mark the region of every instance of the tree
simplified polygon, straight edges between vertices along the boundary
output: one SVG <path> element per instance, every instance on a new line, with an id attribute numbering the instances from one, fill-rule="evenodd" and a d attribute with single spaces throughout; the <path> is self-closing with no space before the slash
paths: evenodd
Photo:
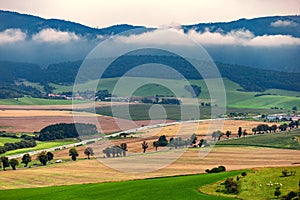
<path id="1" fill-rule="evenodd" d="M 193 134 L 192 135 L 190 139 L 190 144 L 192 145 L 196 144 L 197 140 L 197 137 L 195 133 Z"/>
<path id="2" fill-rule="evenodd" d="M 225 135 L 226 135 L 229 140 L 230 134 L 231 136 L 231 131 L 227 130 L 229 131 L 226 131 Z"/>
<path id="3" fill-rule="evenodd" d="M 112 153 L 111 148 L 107 147 L 103 150 L 103 153 L 107 156 L 105 157 L 110 158 L 111 154 Z"/>
<path id="4" fill-rule="evenodd" d="M 120 148 L 121 146 L 123 156 L 126 157 L 127 145 L 126 143 L 121 143 Z"/>
<path id="5" fill-rule="evenodd" d="M 219 130 L 218 131 L 214 131 L 212 134 L 212 136 L 214 139 L 215 142 L 216 140 L 217 137 L 219 142 L 220 138 L 225 134 Z"/>
<path id="6" fill-rule="evenodd" d="M 238 137 L 241 137 L 242 135 L 242 127 L 239 127 L 238 130 Z"/>
<path id="7" fill-rule="evenodd" d="M 247 132 L 245 128 L 243 131 L 243 135 L 244 137 L 249 134 Z"/>
<path id="8" fill-rule="evenodd" d="M 31 162 L 31 156 L 27 153 L 25 154 L 24 154 L 22 158 L 22 162 L 20 162 L 26 165 L 23 167 L 27 167 L 29 162 Z"/>
<path id="9" fill-rule="evenodd" d="M 143 153 L 145 153 L 148 147 L 148 143 L 145 141 L 143 141 L 142 145 Z"/>
<path id="10" fill-rule="evenodd" d="M 277 125 L 275 124 L 271 126 L 271 130 L 275 133 L 277 129 Z"/>
<path id="11" fill-rule="evenodd" d="M 71 156 L 71 159 L 74 161 L 76 161 L 78 155 L 79 155 L 76 149 L 76 147 L 75 149 L 74 147 L 70 149 L 69 152 L 69 156 Z"/>
<path id="12" fill-rule="evenodd" d="M 165 135 L 161 135 L 163 136 L 160 136 L 158 140 L 159 144 L 159 146 L 167 146 L 168 144 L 168 142 Z"/>
<path id="13" fill-rule="evenodd" d="M 46 165 L 48 160 L 48 156 L 46 155 L 46 151 L 42 151 L 38 156 L 38 160 L 40 161 L 42 165 Z"/>
<path id="14" fill-rule="evenodd" d="M 13 170 L 16 170 L 16 166 L 20 165 L 19 164 L 19 161 L 18 160 L 13 158 L 14 159 L 9 160 L 9 163 Z"/>
<path id="15" fill-rule="evenodd" d="M 280 187 L 277 187 L 274 193 L 274 197 L 275 196 L 278 198 L 281 194 Z"/>
<path id="16" fill-rule="evenodd" d="M 53 153 L 49 152 L 46 153 L 47 157 L 47 159 L 50 163 L 51 159 L 52 161 L 54 157 Z"/>
<path id="17" fill-rule="evenodd" d="M 8 157 L 2 156 L 1 159 L 3 170 L 6 171 L 6 169 L 4 168 L 9 167 L 9 162 Z"/>
<path id="18" fill-rule="evenodd" d="M 88 158 L 89 159 L 91 158 L 89 157 L 94 155 L 93 150 L 91 147 L 87 147 L 84 152 L 84 153 Z"/>
<path id="19" fill-rule="evenodd" d="M 200 147 L 204 147 L 208 146 L 207 141 L 203 139 L 200 139 L 198 146 Z"/>
<path id="20" fill-rule="evenodd" d="M 253 127 L 255 128 L 252 128 L 252 131 L 255 135 L 258 130 L 257 127 Z"/>
<path id="21" fill-rule="evenodd" d="M 159 146 L 159 141 L 154 141 L 153 144 L 154 148 L 155 146 L 156 152 Z"/>

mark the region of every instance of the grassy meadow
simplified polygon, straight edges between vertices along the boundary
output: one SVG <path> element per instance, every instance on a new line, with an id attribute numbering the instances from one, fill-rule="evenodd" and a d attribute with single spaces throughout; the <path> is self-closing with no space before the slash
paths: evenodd
<path id="1" fill-rule="evenodd" d="M 25 97 L 21 97 L 23 98 L 5 99 L 0 99 L 0 105 L 69 105 L 73 103 L 77 104 L 82 103 L 86 103 L 89 101 L 86 101 L 76 100 L 72 102 L 72 100 L 67 100 L 49 99 L 37 98 Z"/>
<path id="2" fill-rule="evenodd" d="M 263 92 L 244 92 L 239 85 L 223 77 L 224 86 L 226 91 L 227 103 L 228 108 L 238 108 L 269 109 L 272 107 L 276 107 L 291 110 L 293 106 L 300 107 L 299 96 L 300 98 L 300 92 L 275 89 L 270 89 Z M 160 95 L 169 96 L 174 94 L 173 90 L 186 97 L 190 95 L 185 91 L 184 86 L 188 84 L 182 80 L 172 80 L 168 79 L 164 80 L 158 79 L 143 78 L 143 79 L 134 77 L 130 78 L 123 77 L 122 80 L 126 83 L 126 87 L 122 88 L 122 91 L 120 91 L 119 96 L 128 96 L 127 88 L 134 88 L 135 84 L 143 86 L 137 88 L 132 95 L 135 96 L 149 96 Z M 108 78 L 106 79 L 101 79 L 99 85 L 97 80 L 93 80 L 83 84 L 78 85 L 78 90 L 92 90 L 94 85 L 97 85 L 97 90 L 102 90 L 106 89 L 114 93 L 114 88 L 119 79 L 117 78 Z M 200 85 L 202 91 L 199 97 L 200 100 L 210 99 L 209 91 L 204 80 L 190 80 L 190 84 Z M 55 84 L 51 85 L 56 88 L 54 92 L 64 92 L 73 90 L 73 86 L 63 86 Z M 148 82 L 152 84 L 144 84 Z M 260 95 L 262 96 L 255 96 Z"/>
<path id="3" fill-rule="evenodd" d="M 199 189 L 207 194 L 216 195 L 221 195 L 225 197 L 237 198 L 239 199 L 250 200 L 254 199 L 258 200 L 273 199 L 277 199 L 274 194 L 276 187 L 280 187 L 281 196 L 287 195 L 291 191 L 297 192 L 299 189 L 298 185 L 300 177 L 300 167 L 278 167 L 276 168 L 270 168 L 256 169 L 249 171 L 245 177 L 240 176 L 239 183 L 240 192 L 237 194 L 230 194 L 226 193 L 225 188 L 222 184 L 225 180 L 220 181 L 213 184 L 203 186 Z M 296 171 L 295 176 L 291 176 L 283 177 L 281 172 L 286 169 L 288 172 L 292 171 Z M 279 185 L 282 184 L 282 186 Z"/>
<path id="4" fill-rule="evenodd" d="M 300 131 L 298 128 L 297 130 L 289 132 L 275 133 L 271 133 L 260 135 L 255 135 L 247 136 L 246 138 L 242 137 L 237 139 L 223 140 L 218 142 L 217 145 L 222 146 L 252 146 L 263 147 L 274 148 L 293 149 L 300 150 Z"/>
<path id="5" fill-rule="evenodd" d="M 151 199 L 155 200 L 160 198 L 165 199 L 179 200 L 186 199 L 192 200 L 194 199 L 223 200 L 231 198 L 206 195 L 196 190 L 198 188 L 204 185 L 213 183 L 224 179 L 228 177 L 235 176 L 241 173 L 241 171 L 233 171 L 229 172 L 216 174 L 209 174 L 193 175 L 173 177 L 158 178 L 139 180 L 117 182 L 113 182 L 93 184 L 83 184 L 64 186 L 46 187 L 42 188 L 22 189 L 4 190 L 0 191 L 0 196 L 5 199 L 12 199 L 19 200 L 17 199 L 27 200 L 42 199 L 40 200 L 53 199 L 59 200 L 62 199 L 71 199 L 75 200 L 86 199 L 105 199 L 140 200 L 144 199 L 151 200 Z"/>

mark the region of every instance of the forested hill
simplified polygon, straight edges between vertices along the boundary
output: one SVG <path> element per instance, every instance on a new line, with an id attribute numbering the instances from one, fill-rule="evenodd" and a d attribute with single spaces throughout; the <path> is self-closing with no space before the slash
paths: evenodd
<path id="1" fill-rule="evenodd" d="M 231 65 L 220 63 L 216 63 L 217 66 L 222 76 L 227 78 L 241 85 L 245 91 L 263 91 L 270 88 L 298 91 L 300 91 L 300 73 L 292 73 L 264 70 L 245 66 Z M 76 77 L 77 73 L 82 61 L 76 61 L 72 62 L 66 62 L 49 65 L 47 68 L 43 69 L 37 65 L 25 63 L 7 62 L 0 62 L 0 80 L 4 80 L 1 85 L 13 84 L 16 80 L 25 79 L 32 82 L 38 82 L 44 85 L 49 83 L 66 84 L 72 84 Z M 197 71 L 182 58 L 171 56 L 144 56 L 141 55 L 137 56 L 126 56 L 119 59 L 112 63 L 103 75 L 102 78 L 109 78 L 120 77 L 134 67 L 146 63 L 158 63 L 173 67 L 175 69 L 187 79 L 200 79 L 202 78 Z M 160 78 L 173 78 L 162 72 Z M 98 78 L 95 73 L 94 77 L 90 76 L 85 79 L 93 80 Z M 142 74 L 137 74 L 133 76 L 146 76 Z"/>

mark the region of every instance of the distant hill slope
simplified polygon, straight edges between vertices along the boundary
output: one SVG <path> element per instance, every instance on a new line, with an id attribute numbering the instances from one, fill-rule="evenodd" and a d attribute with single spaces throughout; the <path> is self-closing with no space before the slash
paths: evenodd
<path id="1" fill-rule="evenodd" d="M 78 35 L 90 35 L 94 38 L 98 35 L 107 35 L 118 34 L 118 33 L 136 28 L 145 28 L 146 31 L 148 28 L 141 26 L 128 25 L 128 24 L 115 25 L 105 28 L 92 28 L 78 23 L 57 19 L 45 19 L 40 17 L 8 11 L 0 10 L 0 32 L 7 29 L 16 28 L 28 33 L 31 35 L 37 33 L 43 29 L 50 28 L 63 31 L 73 32 Z M 253 32 L 256 36 L 269 35 L 290 35 L 296 37 L 300 37 L 300 16 L 273 16 L 271 17 L 263 17 L 252 19 L 240 19 L 236 21 L 229 22 L 207 23 L 202 23 L 191 25 L 182 25 L 183 30 L 187 32 L 187 31 L 192 29 L 198 32 L 203 32 L 208 29 L 211 32 L 220 32 L 225 34 L 233 30 L 245 29 Z"/>
<path id="2" fill-rule="evenodd" d="M 273 16 L 271 17 L 263 17 L 252 19 L 240 19 L 236 21 L 229 22 L 213 23 L 202 23 L 191 25 L 184 25 L 182 26 L 185 32 L 192 29 L 198 32 L 205 32 L 207 29 L 211 32 L 220 32 L 225 34 L 233 30 L 237 30 L 242 29 L 251 31 L 254 35 L 258 36 L 269 35 L 289 35 L 300 38 L 300 16 Z"/>
<path id="3" fill-rule="evenodd" d="M 146 28 L 142 26 L 135 26 L 126 24 L 116 25 L 105 28 L 97 29 L 99 28 L 93 28 L 77 23 L 63 20 L 55 19 L 45 19 L 40 17 L 24 14 L 16 13 L 18 12 L 2 11 L 0 9 L 0 32 L 9 29 L 19 29 L 25 32 L 31 36 L 35 34 L 44 29 L 50 28 L 61 31 L 69 32 L 73 32 L 78 35 L 85 36 L 91 39 L 97 38 L 97 35 L 108 35 L 117 34 L 121 32 L 136 28 Z"/>
<path id="4" fill-rule="evenodd" d="M 300 91 L 300 73 L 293 73 L 279 72 L 252 68 L 250 67 L 217 63 L 217 66 L 222 76 L 239 84 L 246 91 L 264 91 L 267 89 L 279 89 L 296 91 Z M 0 80 L 6 80 L 7 83 L 12 83 L 19 79 L 25 79 L 32 82 L 38 82 L 44 84 L 50 83 L 65 84 L 72 84 L 76 77 L 78 71 L 81 65 L 82 61 L 76 61 L 72 62 L 66 62 L 49 65 L 47 69 L 42 69 L 37 65 L 24 63 L 8 62 L 0 62 L 0 71 L 5 73 L 0 73 Z M 185 60 L 171 56 L 124 56 L 112 63 L 104 73 L 102 78 L 109 78 L 120 77 L 135 66 L 145 63 L 156 63 L 160 62 L 165 65 L 171 66 L 183 75 L 187 79 L 202 79 L 198 72 L 190 66 Z M 177 79 L 175 77 L 171 77 L 164 73 L 160 73 L 163 75 L 155 78 Z M 92 76 L 84 77 L 85 80 L 93 80 L 98 78 L 95 72 Z M 144 77 L 147 75 L 140 74 L 136 74 L 132 76 Z M 94 72 L 99 65 L 95 65 L 95 69 L 90 69 Z"/>

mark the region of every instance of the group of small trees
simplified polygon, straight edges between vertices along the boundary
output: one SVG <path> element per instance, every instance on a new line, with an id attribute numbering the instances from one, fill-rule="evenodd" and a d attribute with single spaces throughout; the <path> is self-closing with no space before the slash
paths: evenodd
<path id="1" fill-rule="evenodd" d="M 20 165 L 18 159 L 13 158 L 11 159 L 5 156 L 0 157 L 0 161 L 2 164 L 0 167 L 2 166 L 3 170 L 6 171 L 6 168 L 10 166 L 11 166 L 13 170 L 16 170 L 16 166 Z M 37 155 L 37 159 L 41 164 L 45 166 L 49 162 L 54 159 L 54 154 L 51 152 L 43 151 Z M 27 153 L 23 155 L 21 159 L 21 163 L 24 164 L 24 167 L 27 167 L 28 165 L 32 160 L 31 155 Z M 76 161 L 78 156 L 79 156 L 78 152 L 75 147 L 74 147 L 69 150 L 69 155 L 73 161 Z M 87 157 L 89 159 L 91 158 L 89 157 L 94 155 L 93 149 L 91 147 L 87 147 L 84 151 L 84 153 Z"/>
<path id="2" fill-rule="evenodd" d="M 118 157 L 122 156 L 126 157 L 126 152 L 128 151 L 127 148 L 127 144 L 125 143 L 123 143 L 119 146 L 115 145 L 115 146 L 105 148 L 103 151 L 103 152 L 107 158 L 114 157 Z"/>
<path id="3" fill-rule="evenodd" d="M 289 124 L 285 123 L 278 126 L 275 124 L 270 126 L 266 124 L 263 124 L 257 125 L 257 127 L 252 128 L 252 132 L 255 134 L 270 133 L 274 132 L 274 134 L 277 130 L 281 131 L 285 131 L 289 128 L 291 129 L 300 127 L 299 126 L 299 121 L 291 121 Z"/>
<path id="4" fill-rule="evenodd" d="M 5 143 L 4 146 L 0 146 L 0 154 L 2 154 L 8 151 L 24 148 L 35 147 L 36 145 L 36 144 L 35 140 L 31 139 L 30 140 L 24 139 L 20 140 L 22 141 L 11 143 Z"/>
<path id="5" fill-rule="evenodd" d="M 13 170 L 16 170 L 16 166 L 20 165 L 19 164 L 19 161 L 18 160 L 14 158 L 9 160 L 8 157 L 3 156 L 0 158 L 0 162 L 1 160 L 3 170 L 6 171 L 6 168 L 10 166 L 11 166 Z"/>
<path id="6" fill-rule="evenodd" d="M 53 161 L 54 156 L 52 152 L 50 152 L 42 151 L 37 157 L 37 158 L 41 163 L 42 165 L 46 165 L 49 160 L 49 163 L 52 159 Z"/>

